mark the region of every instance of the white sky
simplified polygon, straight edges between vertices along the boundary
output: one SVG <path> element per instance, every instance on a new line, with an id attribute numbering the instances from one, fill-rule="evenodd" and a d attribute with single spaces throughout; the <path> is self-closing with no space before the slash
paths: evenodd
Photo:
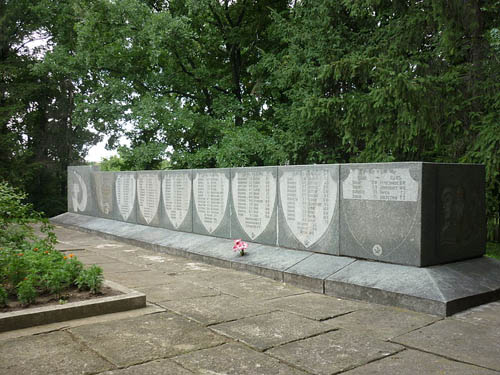
<path id="1" fill-rule="evenodd" d="M 103 158 L 108 158 L 112 156 L 117 155 L 117 151 L 115 150 L 110 151 L 105 149 L 105 146 L 107 141 L 109 137 L 105 137 L 103 140 L 96 145 L 90 148 L 88 153 L 85 159 L 88 162 L 95 162 L 99 163 L 101 162 Z"/>

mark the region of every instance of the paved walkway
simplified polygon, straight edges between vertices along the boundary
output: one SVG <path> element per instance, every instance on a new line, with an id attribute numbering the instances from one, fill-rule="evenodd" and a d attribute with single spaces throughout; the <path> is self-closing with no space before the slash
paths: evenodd
<path id="1" fill-rule="evenodd" d="M 106 278 L 147 294 L 148 306 L 143 309 L 8 332 L 0 334 L 0 374 L 121 374 L 180 374 L 344 374 L 348 375 L 403 374 L 500 374 L 500 303 L 491 303 L 445 319 L 431 315 L 321 295 L 251 274 L 198 263 L 186 259 L 153 252 L 86 233 L 58 227 L 59 249 L 74 253 L 86 264 L 98 264 L 103 268 Z"/>

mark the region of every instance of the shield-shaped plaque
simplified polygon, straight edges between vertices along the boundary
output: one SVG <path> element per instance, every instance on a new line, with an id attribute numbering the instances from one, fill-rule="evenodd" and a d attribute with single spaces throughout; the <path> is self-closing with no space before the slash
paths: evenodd
<path id="1" fill-rule="evenodd" d="M 193 185 L 194 199 L 197 212 L 200 219 L 206 230 L 211 233 L 217 229 L 223 219 L 226 209 L 229 192 L 229 180 L 223 172 L 207 172 L 205 173 L 197 173 L 194 179 Z"/>
<path id="2" fill-rule="evenodd" d="M 134 175 L 130 173 L 124 174 L 118 174 L 115 183 L 115 189 L 117 202 L 119 211 L 123 219 L 127 221 L 131 214 L 133 210 L 135 201 L 136 191 L 136 179 Z"/>
<path id="3" fill-rule="evenodd" d="M 110 215 L 112 211 L 113 207 L 113 175 L 109 173 L 105 172 L 95 172 L 94 177 L 96 192 L 98 206 L 101 212 L 106 215 Z"/>
<path id="4" fill-rule="evenodd" d="M 252 240 L 258 237 L 267 227 L 272 217 L 275 205 L 276 195 L 276 179 L 272 172 L 266 171 L 239 171 L 234 174 L 232 185 L 232 195 L 237 218 L 242 228 Z"/>
<path id="5" fill-rule="evenodd" d="M 164 174 L 162 186 L 164 207 L 168 217 L 173 226 L 177 229 L 184 221 L 189 211 L 191 196 L 191 181 L 188 173 L 180 172 L 173 172 Z"/>
<path id="6" fill-rule="evenodd" d="M 139 206 L 142 216 L 149 225 L 155 217 L 158 211 L 161 188 L 161 181 L 158 173 L 142 173 L 138 175 L 137 182 L 137 192 Z"/>
<path id="7" fill-rule="evenodd" d="M 332 220 L 337 200 L 337 184 L 327 169 L 312 169 L 297 171 L 284 171 L 280 178 L 280 196 L 283 213 L 287 224 L 293 234 L 300 243 L 306 248 L 308 248 L 316 243 L 326 232 Z"/>
<path id="8" fill-rule="evenodd" d="M 409 168 L 368 168 L 352 168 L 347 171 L 348 175 L 342 180 L 342 210 L 344 219 L 348 229 L 359 246 L 371 257 L 385 257 L 396 251 L 410 236 L 418 214 L 419 184 L 411 175 Z"/>

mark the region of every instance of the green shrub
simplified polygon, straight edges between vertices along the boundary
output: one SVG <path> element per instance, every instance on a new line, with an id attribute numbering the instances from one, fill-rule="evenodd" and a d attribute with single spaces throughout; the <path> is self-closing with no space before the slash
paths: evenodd
<path id="1" fill-rule="evenodd" d="M 19 301 L 24 305 L 28 305 L 34 302 L 38 294 L 33 281 L 31 278 L 27 278 L 18 284 L 17 285 L 17 296 Z"/>
<path id="2" fill-rule="evenodd" d="M 76 282 L 79 289 L 82 290 L 90 290 L 92 294 L 97 294 L 101 289 L 103 281 L 102 270 L 99 266 L 94 265 L 89 268 L 82 271 L 78 277 Z"/>
<path id="3" fill-rule="evenodd" d="M 7 301 L 8 295 L 7 291 L 0 285 L 0 307 L 4 307 L 7 305 Z"/>
<path id="4" fill-rule="evenodd" d="M 24 203 L 26 195 L 14 189 L 4 182 L 0 182 L 0 306 L 5 306 L 9 295 L 16 296 L 21 303 L 25 305 L 33 303 L 39 294 L 50 293 L 60 298 L 65 289 L 73 285 L 83 285 L 94 293 L 99 292 L 102 282 L 102 269 L 93 265 L 89 270 L 84 270 L 83 264 L 71 254 L 67 256 L 54 249 L 56 238 L 48 221 L 42 217 L 41 213 L 34 211 L 31 205 Z M 33 224 L 39 224 L 44 237 L 39 237 L 34 233 Z"/>

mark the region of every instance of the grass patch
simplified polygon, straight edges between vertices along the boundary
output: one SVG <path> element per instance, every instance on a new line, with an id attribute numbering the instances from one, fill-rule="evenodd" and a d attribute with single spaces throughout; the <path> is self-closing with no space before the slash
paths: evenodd
<path id="1" fill-rule="evenodd" d="M 493 258 L 500 259 L 500 243 L 496 242 L 487 242 L 486 252 L 486 256 Z"/>

